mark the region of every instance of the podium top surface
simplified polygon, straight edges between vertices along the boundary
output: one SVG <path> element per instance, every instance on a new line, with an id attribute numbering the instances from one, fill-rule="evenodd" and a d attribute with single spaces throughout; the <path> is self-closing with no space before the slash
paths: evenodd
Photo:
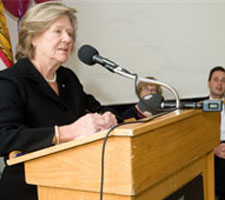
<path id="1" fill-rule="evenodd" d="M 151 121 L 145 123 L 143 122 L 131 124 L 128 124 L 117 127 L 119 128 L 114 129 L 110 135 L 110 137 L 134 137 L 138 135 L 158 128 L 164 126 L 166 126 L 173 123 L 177 121 L 186 119 L 195 115 L 202 114 L 203 110 L 194 110 L 190 109 L 192 110 L 177 110 L 173 112 L 164 115 Z M 30 153 L 17 157 L 9 159 L 7 162 L 8 165 L 12 165 L 24 162 L 42 157 L 51 154 L 82 145 L 93 142 L 97 140 L 105 139 L 104 138 L 108 131 L 106 130 L 94 134 L 87 137 L 64 143 L 46 148 Z"/>

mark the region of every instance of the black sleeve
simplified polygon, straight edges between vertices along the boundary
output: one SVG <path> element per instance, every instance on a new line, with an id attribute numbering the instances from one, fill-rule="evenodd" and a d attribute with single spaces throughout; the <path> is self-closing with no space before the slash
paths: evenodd
<path id="1" fill-rule="evenodd" d="M 54 131 L 53 127 L 47 127 L 37 128 L 27 127 L 24 123 L 25 119 L 24 118 L 24 109 L 26 105 L 25 95 L 15 82 L 5 79 L 0 79 L 0 139 L 0 156 L 8 156 L 9 153 L 14 150 L 18 150 L 26 153 L 50 146 L 52 142 L 53 134 L 54 136 Z"/>

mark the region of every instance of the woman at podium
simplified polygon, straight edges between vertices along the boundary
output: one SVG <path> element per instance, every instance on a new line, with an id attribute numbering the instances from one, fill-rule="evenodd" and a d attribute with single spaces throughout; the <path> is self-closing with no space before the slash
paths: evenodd
<path id="1" fill-rule="evenodd" d="M 54 145 L 90 135 L 94 133 L 114 126 L 117 122 L 115 116 L 109 111 L 104 112 L 99 102 L 91 95 L 85 93 L 81 84 L 77 76 L 69 69 L 62 66 L 67 60 L 73 49 L 76 36 L 77 23 L 76 10 L 58 2 L 47 2 L 38 4 L 33 7 L 25 14 L 20 23 L 18 44 L 16 51 L 16 56 L 17 62 L 10 68 L 0 72 L 0 111 L 1 115 L 0 120 L 0 155 L 7 159 L 10 152 L 17 150 L 23 153 L 31 152 Z M 36 187 L 25 183 L 24 176 L 24 168 L 23 164 L 18 164 L 14 166 L 6 166 L 0 181 L 0 200 L 33 200 L 37 199 L 37 194 Z"/>

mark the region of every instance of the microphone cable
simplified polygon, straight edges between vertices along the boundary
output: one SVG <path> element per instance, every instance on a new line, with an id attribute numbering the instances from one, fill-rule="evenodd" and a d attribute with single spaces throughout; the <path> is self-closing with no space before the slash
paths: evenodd
<path id="1" fill-rule="evenodd" d="M 164 112 L 157 114 L 150 118 L 145 120 L 141 119 L 136 121 L 127 122 L 123 122 L 114 126 L 108 130 L 108 131 L 103 141 L 102 147 L 101 162 L 101 174 L 100 191 L 100 200 L 103 200 L 103 195 L 104 179 L 104 165 L 105 155 L 105 151 L 107 139 L 108 139 L 111 132 L 117 128 L 122 126 L 124 125 L 131 124 L 142 123 L 146 123 L 151 121 L 155 119 L 171 112 L 177 110 L 177 108 L 174 109 L 166 112 Z"/>

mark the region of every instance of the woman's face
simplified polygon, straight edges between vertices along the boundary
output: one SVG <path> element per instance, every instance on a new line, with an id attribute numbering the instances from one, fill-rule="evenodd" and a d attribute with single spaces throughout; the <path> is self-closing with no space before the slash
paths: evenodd
<path id="1" fill-rule="evenodd" d="M 40 35 L 37 36 L 33 38 L 32 43 L 33 44 L 35 49 L 34 60 L 40 62 L 44 61 L 52 63 L 61 65 L 62 63 L 66 62 L 70 54 L 72 49 L 73 43 L 74 42 L 72 38 L 73 28 L 69 19 L 67 16 L 62 16 L 56 21 L 44 32 Z"/>
<path id="2" fill-rule="evenodd" d="M 139 96 L 140 94 L 140 98 L 142 98 L 147 95 L 150 94 L 156 94 L 157 92 L 157 85 L 153 84 L 147 84 L 149 85 L 145 85 L 141 90 Z"/>

